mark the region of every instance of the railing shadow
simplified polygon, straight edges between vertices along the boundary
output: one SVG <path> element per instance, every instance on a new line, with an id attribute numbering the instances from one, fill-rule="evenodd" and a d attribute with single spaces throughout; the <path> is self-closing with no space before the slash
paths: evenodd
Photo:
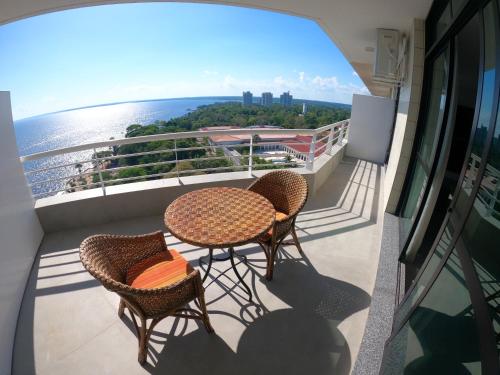
<path id="1" fill-rule="evenodd" d="M 250 247 L 238 250 L 241 254 L 250 255 L 245 277 L 252 289 L 255 303 L 247 303 L 245 293 L 239 291 L 232 278 L 221 278 L 216 284 L 220 290 L 220 300 L 208 300 L 208 307 L 210 315 L 230 317 L 245 327 L 235 349 L 216 335 L 207 335 L 203 328 L 188 332 L 182 320 L 175 322 L 169 333 L 155 332 L 152 338 L 157 343 L 166 342 L 161 352 L 150 352 L 153 362 L 146 369 L 152 373 L 172 372 L 178 374 L 203 371 L 232 374 L 236 373 L 249 374 L 285 371 L 291 373 L 348 373 L 352 360 L 347 340 L 338 329 L 338 324 L 354 313 L 367 307 L 371 301 L 369 295 L 356 286 L 318 273 L 306 257 L 302 258 L 293 247 L 280 250 L 276 271 L 278 275 L 273 282 L 264 282 L 265 261 L 260 248 Z M 78 247 L 82 239 L 96 232 L 96 228 L 82 228 L 51 235 L 45 239 L 33 266 L 24 297 L 18 323 L 14 353 L 14 373 L 36 373 L 35 354 L 35 324 L 52 324 L 57 320 L 58 306 L 47 308 L 49 299 L 56 305 L 67 298 L 52 299 L 57 295 L 70 296 L 74 293 L 84 298 L 69 297 L 65 303 L 73 302 L 79 307 L 97 302 L 113 313 L 112 320 L 117 321 L 113 298 L 103 297 L 106 292 L 100 288 L 100 284 L 87 274 L 79 262 Z M 309 242 L 377 224 L 381 167 L 364 162 L 347 160 L 338 167 L 339 172 L 330 177 L 316 197 L 312 198 L 297 221 L 299 238 L 306 252 Z M 149 218 L 98 226 L 100 232 L 130 234 L 151 232 L 163 228 L 162 218 Z M 291 307 L 276 310 L 269 306 L 261 295 L 263 284 L 266 291 Z M 75 320 L 75 316 L 62 316 L 65 325 L 80 325 L 82 330 L 87 322 Z M 55 315 L 46 315 L 50 321 L 40 321 L 40 309 L 52 310 Z M 238 313 L 227 312 L 221 304 L 231 303 L 239 309 Z M 187 249 L 180 252 L 186 255 L 193 255 L 201 249 Z M 369 185 L 366 189 L 361 185 L 367 176 Z M 169 243 L 177 242 L 168 237 Z M 101 315 L 102 311 L 92 310 Z"/>
<path id="2" fill-rule="evenodd" d="M 330 237 L 377 224 L 379 212 L 379 203 L 381 191 L 381 166 L 374 163 L 356 159 L 344 158 L 333 175 L 322 187 L 315 197 L 306 206 L 302 214 L 298 217 L 296 225 L 301 242 L 307 242 Z"/>

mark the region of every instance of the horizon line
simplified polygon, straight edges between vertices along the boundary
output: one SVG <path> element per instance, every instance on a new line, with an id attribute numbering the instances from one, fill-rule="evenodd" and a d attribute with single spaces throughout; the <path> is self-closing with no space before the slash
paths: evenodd
<path id="1" fill-rule="evenodd" d="M 242 96 L 229 95 L 227 96 L 202 96 L 184 97 L 164 98 L 148 99 L 130 100 L 90 105 L 66 109 L 44 113 L 39 114 L 21 118 L 13 120 L 14 122 L 24 120 L 35 118 L 37 117 L 78 110 L 106 106 L 118 105 L 122 104 L 133 103 L 152 102 L 155 101 L 176 100 L 193 99 L 216 98 L 241 98 L 242 101 Z M 352 107 L 352 104 L 351 104 L 321 100 L 293 98 L 292 101 L 316 102 L 341 105 Z M 261 96 L 252 96 L 255 98 L 259 98 Z M 277 99 L 277 96 L 275 99 L 273 96 L 273 100 Z"/>

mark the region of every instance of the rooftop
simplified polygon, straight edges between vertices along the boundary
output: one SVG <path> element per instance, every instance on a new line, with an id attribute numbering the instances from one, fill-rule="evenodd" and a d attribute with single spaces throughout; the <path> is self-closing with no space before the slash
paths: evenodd
<path id="1" fill-rule="evenodd" d="M 78 246 L 86 236 L 97 233 L 144 233 L 164 228 L 161 216 L 147 217 L 52 233 L 45 236 L 31 273 L 20 313 L 14 353 L 13 374 L 87 374 L 91 373 L 126 374 L 158 373 L 189 374 L 196 373 L 221 374 L 290 373 L 347 374 L 353 366 L 361 344 L 377 270 L 382 228 L 382 168 L 374 163 L 346 157 L 307 204 L 297 221 L 298 234 L 304 250 L 302 257 L 293 246 L 283 246 L 272 283 L 264 280 L 265 259 L 261 249 L 250 245 L 236 250 L 248 256 L 248 265 L 239 264 L 239 270 L 253 290 L 255 303 L 248 303 L 231 273 L 206 288 L 208 310 L 215 334 L 209 335 L 194 322 L 176 318 L 168 318 L 155 327 L 150 343 L 147 366 L 141 367 L 137 362 L 137 342 L 133 325 L 127 315 L 122 321 L 117 317 L 118 297 L 107 291 L 83 269 L 78 257 Z M 178 250 L 196 266 L 198 257 L 207 254 L 206 250 L 182 244 L 167 233 L 167 243 Z M 213 267 L 227 267 L 224 262 Z"/>

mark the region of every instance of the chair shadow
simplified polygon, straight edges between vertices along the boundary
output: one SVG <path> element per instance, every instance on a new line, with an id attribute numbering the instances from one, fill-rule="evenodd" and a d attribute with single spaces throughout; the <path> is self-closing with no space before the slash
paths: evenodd
<path id="1" fill-rule="evenodd" d="M 216 334 L 209 335 L 202 327 L 185 335 L 184 329 L 178 327 L 184 323 L 176 324 L 168 334 L 155 332 L 151 338 L 165 343 L 160 353 L 150 349 L 148 363 L 144 368 L 152 374 L 174 373 L 179 374 L 194 374 L 201 371 L 212 374 L 273 374 L 281 372 L 289 374 L 348 374 L 353 360 L 347 340 L 338 328 L 340 323 L 354 313 L 368 307 L 370 303 L 370 296 L 358 287 L 345 282 L 321 275 L 311 266 L 306 259 L 287 259 L 279 264 L 280 278 L 271 282 L 265 282 L 267 289 L 291 307 L 271 311 L 259 300 L 256 288 L 252 288 L 261 308 L 262 314 L 254 317 L 253 322 L 243 318 L 250 304 L 240 304 L 240 316 L 224 313 L 245 324 L 245 328 L 238 341 L 236 352 L 216 333 L 219 327 L 215 326 Z M 250 266 L 251 272 L 260 277 L 259 273 Z M 209 309 L 209 314 L 219 313 Z"/>
<path id="2" fill-rule="evenodd" d="M 348 373 L 352 360 L 346 339 L 338 329 L 338 325 L 349 316 L 369 306 L 370 298 L 364 291 L 348 283 L 320 275 L 305 259 L 294 259 L 285 250 L 280 253 L 281 260 L 277 266 L 279 276 L 272 282 L 263 281 L 266 260 L 250 259 L 247 273 L 251 273 L 251 287 L 255 298 L 254 303 L 242 302 L 246 294 L 226 279 L 222 279 L 219 286 L 239 304 L 240 314 L 232 314 L 212 308 L 209 300 L 209 314 L 229 315 L 246 326 L 237 344 L 236 352 L 216 334 L 208 335 L 202 327 L 188 334 L 181 320 L 175 324 L 176 330 L 168 333 L 155 332 L 152 338 L 158 342 L 167 341 L 160 353 L 151 352 L 155 365 L 147 365 L 146 369 L 154 374 L 166 372 L 191 374 L 200 370 L 219 373 L 266 374 L 279 370 L 291 373 L 332 373 L 339 374 Z M 33 265 L 25 292 L 17 326 L 12 370 L 17 373 L 36 373 L 34 343 L 35 323 L 36 300 L 41 297 L 61 295 L 101 287 L 97 281 L 89 277 L 79 264 L 78 247 L 82 239 L 96 231 L 121 234 L 145 233 L 164 228 L 161 216 L 114 223 L 51 234 L 45 238 Z M 322 213 L 329 223 L 334 222 L 338 213 L 337 208 L 349 211 L 349 207 L 344 204 L 348 190 L 363 198 L 360 189 L 353 180 L 355 173 L 368 174 L 376 173 L 377 181 L 374 193 L 377 198 L 379 193 L 380 166 L 371 167 L 366 163 L 347 161 L 344 166 L 345 175 L 338 179 L 330 178 L 306 207 L 303 214 Z M 359 224 L 349 224 L 338 229 L 325 229 L 313 234 L 307 233 L 306 220 L 298 220 L 300 242 L 307 242 L 376 223 L 378 199 L 373 198 L 372 211 L 369 220 Z M 289 308 L 271 311 L 261 299 L 256 286 L 262 281 L 270 292 L 290 306 Z M 261 251 L 257 248 L 241 249 L 242 254 L 251 255 Z M 135 328 L 124 319 L 125 323 L 135 335 Z M 189 249 L 186 254 L 200 249 Z"/>

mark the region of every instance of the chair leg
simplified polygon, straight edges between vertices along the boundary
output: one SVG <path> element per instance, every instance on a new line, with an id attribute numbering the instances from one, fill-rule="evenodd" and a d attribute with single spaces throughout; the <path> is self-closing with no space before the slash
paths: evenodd
<path id="1" fill-rule="evenodd" d="M 206 329 L 208 333 L 213 333 L 214 331 L 213 327 L 211 325 L 208 314 L 205 301 L 203 284 L 200 278 L 197 278 L 197 281 L 195 283 L 195 288 L 197 296 L 197 301 L 195 298 L 195 304 L 196 302 L 198 308 L 200 309 L 202 317 L 202 320 Z"/>
<path id="2" fill-rule="evenodd" d="M 138 335 L 139 345 L 138 362 L 142 365 L 146 362 L 147 356 L 147 320 L 142 318 L 143 317 L 139 317 L 141 321 L 141 324 L 139 328 L 138 326 Z"/>
<path id="3" fill-rule="evenodd" d="M 202 318 L 205 328 L 209 334 L 214 332 L 214 330 L 210 322 L 203 294 L 199 298 L 199 307 L 201 311 L 203 319 Z"/>
<path id="4" fill-rule="evenodd" d="M 123 299 L 120 299 L 119 309 L 118 310 L 118 314 L 119 318 L 122 318 L 124 314 L 125 305 L 125 301 L 124 303 Z"/>
<path id="5" fill-rule="evenodd" d="M 298 250 L 302 255 L 303 251 L 299 242 L 298 237 L 295 230 L 295 225 L 293 225 L 292 228 L 291 232 L 294 242 L 294 243 Z"/>
<path id="6" fill-rule="evenodd" d="M 275 245 L 274 246 L 270 246 L 267 266 L 266 279 L 270 281 L 272 280 L 273 276 L 274 266 L 275 260 L 275 256 L 277 252 L 278 247 L 279 246 Z"/>

